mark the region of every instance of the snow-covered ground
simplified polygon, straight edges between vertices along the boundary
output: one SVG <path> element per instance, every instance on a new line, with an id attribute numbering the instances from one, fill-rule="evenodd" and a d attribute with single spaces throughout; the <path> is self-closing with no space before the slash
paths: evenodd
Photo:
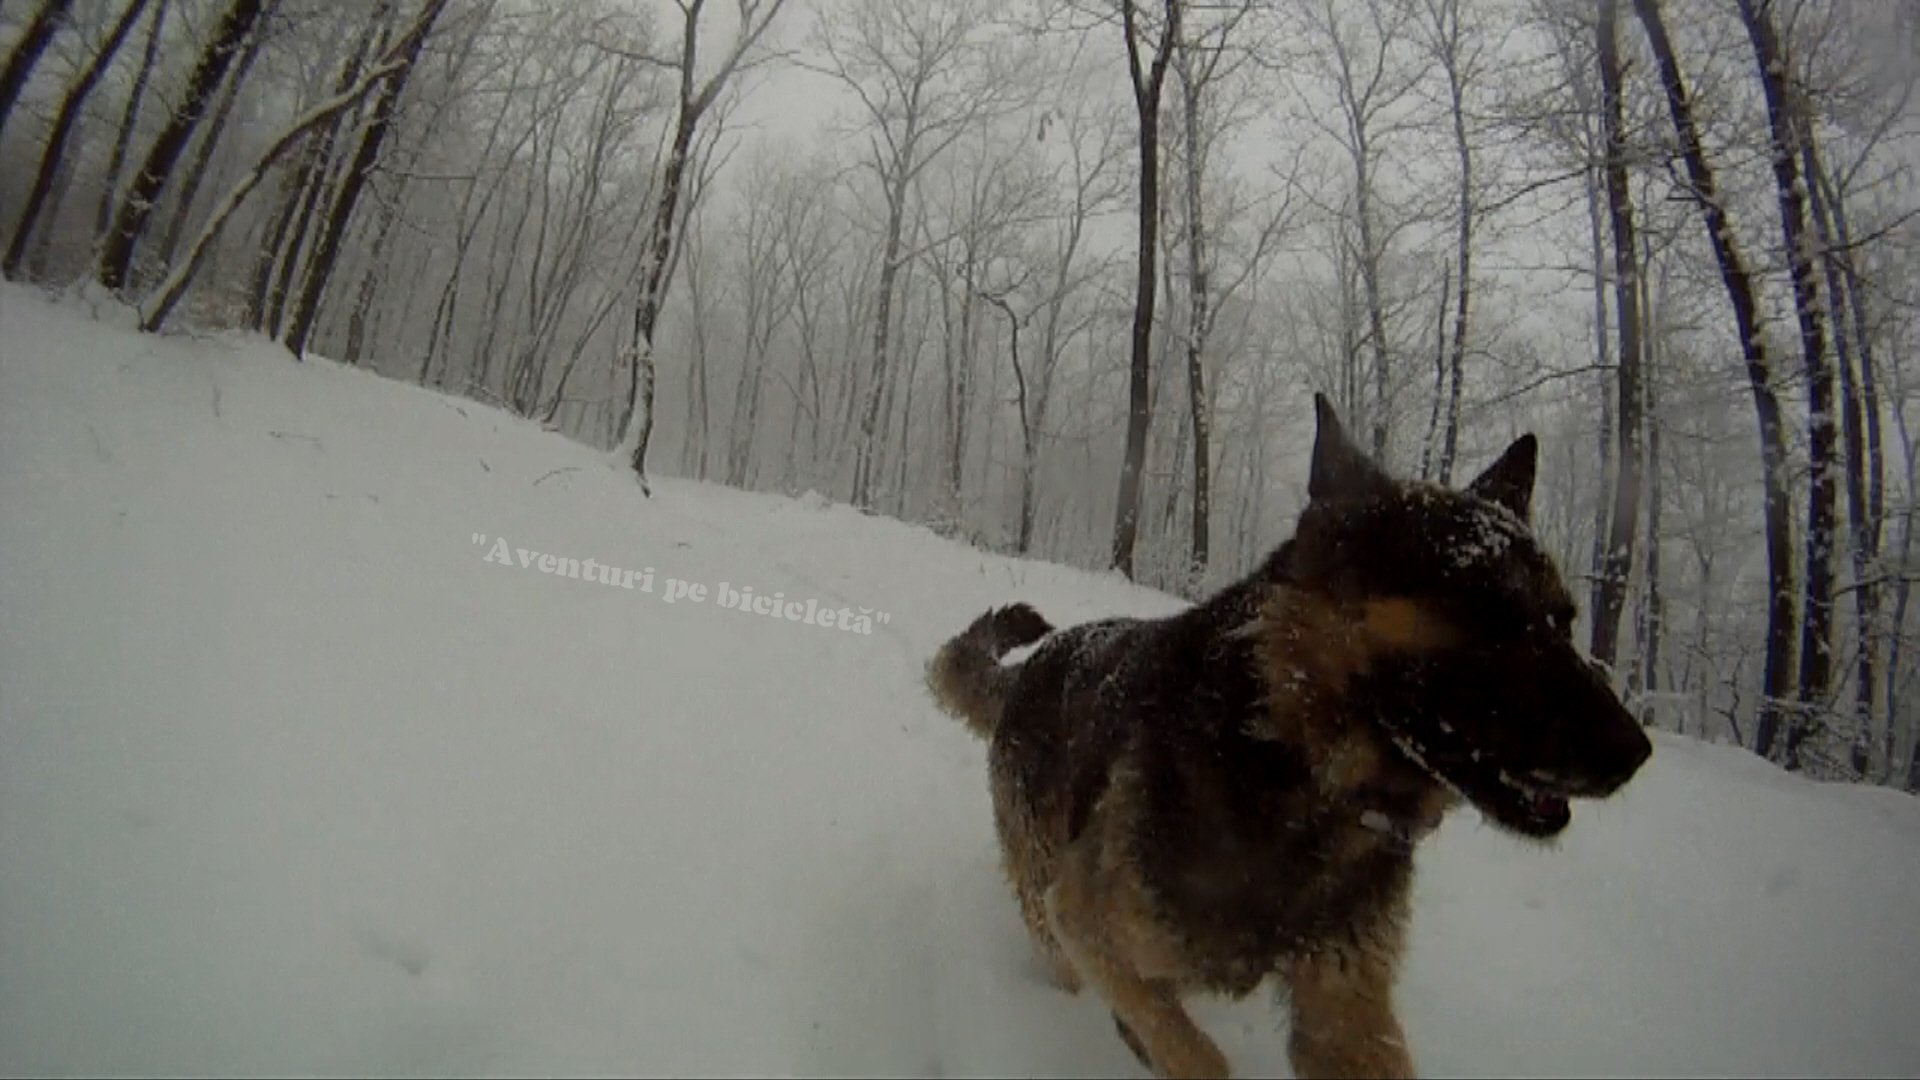
<path id="1" fill-rule="evenodd" d="M 1100 1005 L 1042 985 L 995 863 L 981 746 L 929 705 L 919 683 L 924 657 L 985 605 L 1023 597 L 1061 623 L 1112 612 L 1169 612 L 1178 602 L 1105 576 L 991 556 L 820 500 L 775 498 L 662 479 L 649 502 L 600 455 L 500 413 L 238 338 L 142 338 L 18 288 L 0 290 L 0 1069 L 10 1074 L 1140 1075 Z M 1422 851 L 1411 954 L 1400 997 L 1418 1063 L 1427 1075 L 1920 1074 L 1920 801 L 1888 791 L 1815 786 L 1731 749 L 1660 736 L 1654 760 L 1615 802 L 1582 808 L 1558 852 L 1536 851 L 1462 812 Z M 1243 1075 L 1286 1075 L 1282 1014 L 1262 997 L 1196 1009 Z M 720 583 L 827 611 L 805 622 L 720 607 Z M 632 589 L 543 572 L 539 552 L 641 572 Z"/>

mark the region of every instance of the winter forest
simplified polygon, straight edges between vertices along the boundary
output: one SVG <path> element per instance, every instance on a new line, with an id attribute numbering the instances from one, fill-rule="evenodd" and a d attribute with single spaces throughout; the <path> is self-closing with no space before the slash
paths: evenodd
<path id="1" fill-rule="evenodd" d="M 153 334 L 247 332 L 395 379 L 490 403 L 614 454 L 636 472 L 636 499 L 658 473 L 795 496 L 808 490 L 990 549 L 1104 570 L 1192 599 L 1243 574 L 1284 537 L 1304 496 L 1312 393 L 1325 392 L 1393 472 L 1455 483 L 1527 429 L 1543 443 L 1535 525 L 1582 597 L 1581 636 L 1650 725 L 1741 746 L 1807 775 L 1920 790 L 1920 611 L 1914 610 L 1920 322 L 1920 9 L 1902 0 L 710 0 L 0 0 L 0 233 L 5 277 L 132 310 Z"/>

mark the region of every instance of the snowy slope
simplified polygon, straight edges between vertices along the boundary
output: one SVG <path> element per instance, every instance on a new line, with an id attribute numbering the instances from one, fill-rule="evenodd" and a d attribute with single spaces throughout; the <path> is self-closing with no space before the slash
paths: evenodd
<path id="1" fill-rule="evenodd" d="M 1164 613 L 1178 602 L 1103 576 L 979 554 L 913 527 L 829 506 L 662 479 L 649 502 L 594 453 L 511 417 L 241 339 L 142 338 L 12 287 L 0 292 L 0 1069 L 10 1074 L 669 1074 L 1139 1075 L 1099 1005 L 1042 986 L 995 864 L 981 746 L 930 707 L 918 684 L 924 657 L 982 607 L 1019 596 L 1062 623 L 1112 612 Z M 1559 853 L 1534 851 L 1462 812 L 1423 850 L 1403 1008 L 1418 1062 L 1428 1075 L 1906 1074 L 1920 1072 L 1913 994 L 1920 969 L 1920 803 L 1886 791 L 1815 787 L 1733 750 L 1661 737 L 1654 760 L 1616 803 L 1580 809 Z M 1261 997 L 1197 1009 L 1243 1075 L 1286 1075 L 1281 1015 Z M 820 625 L 719 608 L 719 582 L 839 612 Z M 542 573 L 535 551 L 653 573 L 651 592 Z M 530 564 L 487 562 L 500 537 Z M 710 592 L 667 602 L 670 577 Z"/>

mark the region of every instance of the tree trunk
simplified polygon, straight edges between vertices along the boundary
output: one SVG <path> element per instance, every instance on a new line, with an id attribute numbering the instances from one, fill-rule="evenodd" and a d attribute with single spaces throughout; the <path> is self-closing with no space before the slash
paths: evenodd
<path id="1" fill-rule="evenodd" d="M 1367 336 L 1372 354 L 1374 386 L 1371 429 L 1371 452 L 1375 459 L 1384 464 L 1388 448 L 1390 423 L 1388 404 L 1390 386 L 1390 360 L 1379 270 L 1380 254 L 1375 248 L 1375 233 L 1372 220 L 1371 183 L 1364 129 L 1356 124 L 1355 174 L 1356 222 L 1360 243 L 1359 269 L 1367 318 Z"/>
<path id="2" fill-rule="evenodd" d="M 1834 189 L 1811 139 L 1807 147 L 1816 219 L 1829 218 L 1829 265 L 1838 264 L 1843 287 L 1834 291 L 1836 308 L 1844 297 L 1847 320 L 1835 311 L 1836 335 L 1842 322 L 1850 329 L 1857 362 L 1856 396 L 1845 413 L 1855 427 L 1848 436 L 1849 486 L 1864 488 L 1863 503 L 1855 531 L 1856 565 L 1872 569 L 1880 558 L 1884 531 L 1884 457 L 1874 341 L 1866 312 L 1867 292 L 1857 274 L 1844 195 Z M 1883 680 L 1878 675 L 1880 637 L 1876 634 L 1872 648 L 1863 648 L 1859 676 L 1870 687 L 1862 698 L 1871 710 Z M 1861 588 L 1861 600 L 1867 611 L 1868 632 L 1873 632 L 1885 594 L 1877 584 Z M 1884 770 L 1890 780 L 1896 767 L 1893 743 L 1897 725 L 1889 712 L 1883 734 Z M 1890 649 L 1898 644 L 1900 621 L 1884 643 Z M 1854 446 L 1864 435 L 1864 452 Z M 1857 468 L 1864 477 L 1851 475 Z M 1898 673 L 1888 669 L 1889 678 Z"/>
<path id="3" fill-rule="evenodd" d="M 1020 501 L 1015 553 L 1024 555 L 1030 550 L 1034 516 L 1034 482 L 1035 460 L 1034 419 L 1025 374 L 1020 362 L 1019 341 L 1021 322 L 1004 301 L 996 301 L 1008 317 L 1010 360 L 1016 385 L 1016 399 L 1020 429 L 1022 453 Z"/>
<path id="4" fill-rule="evenodd" d="M 130 0 L 102 46 L 65 95 L 49 134 L 36 176 L 16 225 L 0 271 L 10 280 L 16 277 L 40 211 L 52 189 L 69 138 L 76 129 L 87 99 L 144 10 L 147 0 Z"/>
<path id="5" fill-rule="evenodd" d="M 1199 128 L 1199 87 L 1183 66 L 1182 75 L 1185 135 L 1189 309 L 1186 353 L 1190 414 L 1193 442 L 1190 548 L 1183 579 L 1193 587 L 1203 578 L 1209 561 L 1211 504 L 1210 413 L 1205 386 L 1204 351 L 1212 320 L 1207 264 L 1205 259 L 1202 190 L 1203 174 Z"/>
<path id="6" fill-rule="evenodd" d="M 5 125 L 20 94 L 71 5 L 71 0 L 44 0 L 27 25 L 0 71 L 0 132 L 4 131 Z"/>
<path id="7" fill-rule="evenodd" d="M 1600 467 L 1596 495 L 1592 502 L 1593 516 L 1588 566 L 1590 573 L 1589 601 L 1587 606 L 1590 636 L 1598 622 L 1597 615 L 1602 610 L 1611 505 L 1606 496 L 1612 490 L 1616 445 L 1614 441 L 1614 394 L 1606 373 L 1611 364 L 1609 321 L 1607 310 L 1606 229 L 1601 203 L 1604 181 L 1596 179 L 1596 169 L 1588 168 L 1586 178 L 1592 276 L 1596 369 L 1601 375 L 1598 397 L 1600 412 L 1596 435 L 1596 460 Z"/>
<path id="8" fill-rule="evenodd" d="M 1451 11 L 1453 44 L 1448 53 L 1450 105 L 1459 170 L 1459 212 L 1457 224 L 1458 278 L 1453 336 L 1449 367 L 1450 381 L 1442 443 L 1437 473 L 1438 482 L 1444 485 L 1451 483 L 1451 471 L 1456 460 L 1465 352 L 1467 346 L 1472 288 L 1472 245 L 1476 211 L 1473 182 L 1472 148 L 1465 125 L 1464 93 L 1457 55 L 1457 45 L 1460 32 L 1458 6 Z M 1615 21 L 1610 9 L 1606 15 L 1609 22 Z M 1606 0 L 1609 10 L 1615 0 Z"/>
<path id="9" fill-rule="evenodd" d="M 202 53 L 193 72 L 181 107 L 156 139 L 121 204 L 102 250 L 98 271 L 99 283 L 114 292 L 126 286 L 134 255 L 159 198 L 191 136 L 202 119 L 234 56 L 260 15 L 263 0 L 235 0 L 224 12 L 215 34 Z"/>
<path id="10" fill-rule="evenodd" d="M 1811 135 L 1799 130 L 1798 111 L 1787 96 L 1785 60 L 1770 13 L 1757 9 L 1754 0 L 1735 0 L 1754 50 L 1771 132 L 1770 156 L 1777 189 L 1784 249 L 1790 273 L 1808 396 L 1808 440 L 1809 472 L 1805 583 L 1797 708 L 1790 716 L 1783 751 L 1783 767 L 1795 771 L 1802 766 L 1800 750 L 1826 705 L 1832 674 L 1832 560 L 1836 513 L 1834 476 L 1836 435 L 1833 411 L 1833 374 L 1827 356 L 1824 315 L 1815 274 L 1813 239 L 1808 227 L 1805 180 L 1800 174 L 1801 148 Z"/>
<path id="11" fill-rule="evenodd" d="M 1179 32 L 1180 0 L 1164 0 L 1165 21 L 1159 43 L 1146 71 L 1142 70 L 1133 0 L 1123 0 L 1123 29 L 1139 126 L 1139 185 L 1136 295 L 1131 334 L 1130 384 L 1126 447 L 1120 474 L 1111 565 L 1129 578 L 1133 577 L 1141 491 L 1150 418 L 1151 360 L 1151 332 L 1154 318 L 1159 209 L 1158 127 L 1161 93 L 1173 43 Z"/>
<path id="12" fill-rule="evenodd" d="M 307 270 L 306 280 L 284 342 L 294 356 L 303 358 L 318 311 L 320 301 L 338 255 L 339 246 L 359 196 L 391 125 L 396 107 L 426 41 L 448 0 L 428 0 L 399 49 L 400 68 L 388 77 L 374 105 L 372 117 L 355 157 L 344 177 Z"/>
<path id="13" fill-rule="evenodd" d="M 1793 631 L 1795 626 L 1792 533 L 1784 428 L 1765 347 L 1759 329 L 1756 290 L 1719 193 L 1714 173 L 1705 157 L 1691 102 L 1656 0 L 1632 0 L 1650 42 L 1696 200 L 1732 306 L 1756 412 L 1763 470 L 1764 522 L 1768 560 L 1768 624 L 1763 675 L 1763 696 L 1757 720 L 1754 748 L 1761 756 L 1772 757 L 1779 736 L 1781 710 L 1792 690 Z"/>
<path id="14" fill-rule="evenodd" d="M 1434 363 L 1434 378 L 1428 427 L 1423 441 L 1420 474 L 1422 480 L 1434 478 L 1439 449 L 1440 430 L 1446 394 L 1448 315 L 1451 305 L 1452 266 L 1444 267 L 1435 340 Z"/>
<path id="15" fill-rule="evenodd" d="M 118 192 L 119 180 L 137 123 L 138 111 L 145 97 L 147 85 L 156 62 L 170 0 L 155 0 L 153 18 L 150 23 L 141 63 L 128 96 L 117 135 L 110 154 L 96 211 L 94 234 L 96 242 L 103 241 L 111 225 L 113 207 Z"/>
<path id="16" fill-rule="evenodd" d="M 257 25 L 237 64 L 223 86 L 219 100 L 191 162 L 185 171 L 174 213 L 163 232 L 157 259 L 159 266 L 172 265 L 182 235 L 189 220 L 197 194 L 205 178 L 214 151 L 230 117 L 240 88 L 259 54 L 264 38 Z"/>
<path id="17" fill-rule="evenodd" d="M 1642 240 L 1646 255 L 1640 269 L 1641 302 L 1639 309 L 1643 322 L 1643 366 L 1640 383 L 1644 405 L 1646 501 L 1644 608 L 1640 634 L 1643 691 L 1647 696 L 1641 715 L 1643 724 L 1652 724 L 1658 719 L 1652 696 L 1662 691 L 1660 669 L 1665 609 L 1662 580 L 1662 486 L 1661 463 L 1662 439 L 1657 380 L 1664 358 L 1660 352 L 1664 342 L 1659 333 L 1660 320 L 1655 316 L 1655 293 L 1651 279 L 1651 243 Z"/>
<path id="18" fill-rule="evenodd" d="M 860 413 L 852 496 L 853 505 L 864 510 L 872 508 L 874 457 L 877 451 L 878 429 L 883 391 L 887 378 L 893 296 L 898 273 L 906 194 L 907 163 L 896 162 L 897 173 L 888 193 L 888 215 L 881 256 L 869 378 Z"/>
<path id="19" fill-rule="evenodd" d="M 347 341 L 344 351 L 344 362 L 351 366 L 359 366 L 364 357 L 367 326 L 379 286 L 387 279 L 389 267 L 389 245 L 399 220 L 402 182 L 397 184 L 389 197 L 380 201 L 380 215 L 368 258 L 368 264 L 361 278 L 349 316 Z"/>
<path id="20" fill-rule="evenodd" d="M 653 343 L 674 236 L 674 223 L 698 116 L 683 97 L 654 215 L 645 271 L 636 307 L 628 354 L 632 363 L 623 428 L 637 424 L 630 464 L 644 492 L 651 495 L 645 472 L 645 460 L 652 434 L 656 376 Z"/>
<path id="21" fill-rule="evenodd" d="M 249 325 L 277 339 L 285 329 L 286 302 L 303 259 L 322 193 L 326 190 L 336 142 L 345 113 L 335 115 L 309 142 L 268 232 L 271 238 L 260 252 L 260 263 L 249 302 Z M 376 49 L 387 46 L 384 40 L 376 44 L 376 36 L 387 32 L 392 0 L 382 0 L 373 17 L 363 26 L 336 79 L 334 91 L 337 95 L 354 82 Z"/>
<path id="22" fill-rule="evenodd" d="M 1861 387 L 1855 366 L 1864 342 L 1852 339 L 1842 312 L 1845 306 L 1848 286 L 1841 271 L 1841 258 L 1831 254 L 1821 260 L 1831 313 L 1836 365 L 1840 379 L 1844 474 L 1853 581 L 1856 651 L 1850 763 L 1857 777 L 1868 777 L 1873 753 L 1871 731 L 1880 644 L 1875 629 L 1881 589 L 1869 579 L 1877 559 L 1877 541 L 1868 507 L 1867 462 Z M 1831 253 L 1836 245 L 1833 217 L 1826 203 L 1819 156 L 1809 125 L 1801 148 L 1812 223 L 1818 250 Z M 1892 766 L 1890 743 L 1882 761 L 1882 778 Z"/>
<path id="23" fill-rule="evenodd" d="M 277 161 L 309 132 L 358 102 L 381 78 L 395 70 L 395 64 L 389 63 L 345 91 L 311 109 L 276 139 L 214 210 L 191 246 L 186 260 L 171 271 L 142 307 L 141 329 L 146 332 L 158 331 L 202 264 L 227 221 Z"/>
<path id="24" fill-rule="evenodd" d="M 1601 572 L 1599 603 L 1593 615 L 1590 651 L 1599 662 L 1612 667 L 1617 657 L 1619 628 L 1633 562 L 1641 496 L 1641 345 L 1638 280 L 1639 266 L 1626 161 L 1623 93 L 1617 34 L 1617 0 L 1600 0 L 1598 15 L 1598 60 L 1602 90 L 1602 126 L 1605 142 L 1605 175 L 1613 245 L 1618 336 L 1617 386 L 1618 416 L 1616 467 L 1609 537 Z"/>

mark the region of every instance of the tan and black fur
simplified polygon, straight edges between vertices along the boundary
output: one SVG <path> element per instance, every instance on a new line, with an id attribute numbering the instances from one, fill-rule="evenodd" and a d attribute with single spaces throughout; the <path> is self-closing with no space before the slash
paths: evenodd
<path id="1" fill-rule="evenodd" d="M 1108 619 L 1057 630 L 1025 603 L 989 610 L 936 653 L 927 676 L 935 700 L 988 740 L 995 823 L 1007 873 L 1037 951 L 1063 989 L 1092 988 L 1112 1011 L 1121 1037 L 1146 1066 L 1164 1076 L 1225 1076 L 1229 1064 L 1181 1004 L 1195 991 L 1243 996 L 1275 976 L 1291 1007 L 1290 1059 L 1298 1077 L 1411 1076 L 1414 1069 L 1392 999 L 1408 918 L 1413 846 L 1464 800 L 1505 829 L 1544 841 L 1569 824 L 1569 797 L 1605 797 L 1630 779 L 1652 751 L 1647 737 L 1571 639 L 1573 600 L 1527 524 L 1538 447 L 1524 435 L 1475 481 L 1459 491 L 1389 478 L 1347 438 L 1325 397 L 1316 396 L 1317 428 L 1306 506 L 1292 535 L 1250 576 L 1185 611 L 1162 619 Z M 1000 663 L 1008 651 L 1040 642 L 1019 665 Z"/>

